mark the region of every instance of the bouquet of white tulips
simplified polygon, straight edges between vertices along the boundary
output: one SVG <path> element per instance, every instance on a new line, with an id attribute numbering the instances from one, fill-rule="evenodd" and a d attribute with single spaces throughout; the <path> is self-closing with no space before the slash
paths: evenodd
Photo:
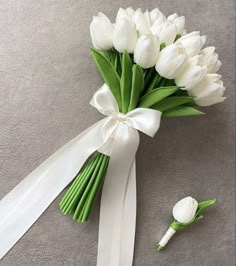
<path id="1" fill-rule="evenodd" d="M 222 96 L 225 89 L 220 75 L 216 74 L 221 64 L 213 46 L 202 49 L 207 39 L 198 32 L 187 33 L 185 29 L 185 18 L 174 14 L 166 18 L 158 9 L 144 12 L 140 9 L 135 11 L 131 8 L 124 9 L 120 8 L 114 24 L 101 12 L 91 22 L 90 29 L 93 46 L 90 51 L 104 81 L 104 85 L 95 93 L 90 104 L 106 117 L 84 131 L 54 154 L 28 176 L 5 197 L 0 203 L 0 259 L 11 248 L 40 216 L 63 189 L 73 181 L 70 187 L 60 202 L 60 208 L 64 214 L 71 214 L 76 221 L 83 223 L 87 221 L 98 194 L 102 188 L 98 248 L 98 266 L 132 266 L 135 234 L 136 208 L 136 185 L 135 156 L 139 143 L 139 130 L 152 138 L 159 129 L 161 118 L 203 115 L 197 106 L 207 106 L 221 102 L 226 98 Z"/>
<path id="2" fill-rule="evenodd" d="M 120 8 L 114 25 L 103 13 L 99 13 L 90 24 L 90 29 L 93 46 L 91 54 L 105 82 L 115 97 L 121 113 L 125 114 L 137 108 L 150 108 L 162 112 L 162 117 L 171 117 L 201 115 L 204 113 L 198 110 L 197 106 L 207 106 L 224 101 L 223 93 L 225 89 L 220 75 L 216 74 L 221 65 L 214 47 L 207 47 L 202 49 L 206 41 L 206 36 L 202 36 L 197 31 L 186 34 L 185 25 L 185 17 L 174 14 L 166 18 L 157 8 L 143 13 L 141 9 L 135 11 L 131 8 L 124 9 Z M 86 222 L 97 193 L 101 189 L 109 163 L 109 157 L 98 151 L 86 164 L 60 203 L 60 207 L 65 214 L 72 214 L 74 219 L 80 222 Z M 91 171 L 87 171 L 90 164 L 94 166 Z M 94 185 L 87 185 L 92 178 Z M 92 176 L 96 170 L 96 178 Z"/>

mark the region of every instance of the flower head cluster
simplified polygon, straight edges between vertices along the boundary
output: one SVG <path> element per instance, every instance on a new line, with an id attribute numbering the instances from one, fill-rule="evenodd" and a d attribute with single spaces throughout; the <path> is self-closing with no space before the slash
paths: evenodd
<path id="1" fill-rule="evenodd" d="M 113 24 L 108 17 L 101 13 L 94 17 L 90 25 L 90 29 L 93 45 L 97 50 L 109 50 L 114 48 L 120 53 L 127 52 L 133 55 L 133 61 L 144 69 L 155 67 L 156 70 L 163 78 L 175 80 L 176 85 L 181 86 L 187 91 L 189 95 L 194 96 L 195 103 L 201 106 L 208 106 L 220 102 L 224 100 L 223 94 L 225 89 L 220 75 L 216 74 L 221 65 L 214 47 L 209 47 L 202 49 L 206 41 L 206 36 L 201 36 L 199 31 L 187 33 L 185 29 L 185 17 L 174 14 L 166 17 L 156 8 L 151 11 L 144 12 L 140 9 L 135 10 L 131 8 L 124 9 L 120 8 L 117 14 L 115 23 Z"/>

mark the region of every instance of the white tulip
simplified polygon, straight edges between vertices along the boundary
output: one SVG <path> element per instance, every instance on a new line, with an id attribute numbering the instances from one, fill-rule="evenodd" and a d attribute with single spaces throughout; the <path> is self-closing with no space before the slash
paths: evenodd
<path id="1" fill-rule="evenodd" d="M 204 78 L 207 73 L 207 67 L 199 64 L 199 60 L 200 56 L 195 56 L 191 58 L 190 58 L 183 67 L 181 71 L 178 74 L 175 79 L 175 83 L 179 86 L 183 86 L 186 87 L 182 89 L 187 90 L 188 90 L 194 87 Z"/>
<path id="2" fill-rule="evenodd" d="M 125 18 L 130 19 L 130 17 L 126 10 L 123 8 L 119 8 L 119 9 L 116 16 L 116 23 L 118 23 L 121 19 Z"/>
<path id="3" fill-rule="evenodd" d="M 173 208 L 173 211 L 172 211 L 174 219 L 180 223 L 185 224 L 191 222 L 193 219 L 195 217 L 198 206 L 198 202 L 193 198 L 189 196 L 189 197 L 184 198 L 177 202 Z"/>
<path id="4" fill-rule="evenodd" d="M 201 55 L 200 62 L 207 67 L 208 71 L 208 73 L 216 73 L 219 69 L 221 65 L 221 63 L 218 59 L 218 54 L 213 51 L 215 51 L 215 47 L 208 47 L 204 49 L 199 53 Z"/>
<path id="5" fill-rule="evenodd" d="M 166 20 L 166 18 L 161 11 L 157 8 L 153 9 L 150 13 L 151 21 L 153 23 L 157 21 L 158 21 L 159 24 L 161 24 L 165 22 Z"/>
<path id="6" fill-rule="evenodd" d="M 130 20 L 132 20 L 133 14 L 134 16 L 135 10 L 131 7 L 130 7 L 126 9 L 122 8 L 119 8 L 118 13 L 117 11 L 116 22 L 117 24 L 121 19 L 126 18 Z"/>
<path id="7" fill-rule="evenodd" d="M 218 103 L 222 102 L 227 98 L 223 96 L 225 89 L 225 88 L 222 81 L 219 79 L 221 79 L 221 75 L 215 74 L 207 74 L 205 78 L 195 87 L 187 92 L 191 96 L 195 96 L 194 100 L 197 105 L 202 106 L 209 106 Z"/>
<path id="8" fill-rule="evenodd" d="M 137 42 L 134 52 L 134 61 L 138 64 L 145 69 L 148 68 L 152 67 L 156 64 L 159 53 L 160 48 L 160 44 L 159 39 L 155 36 L 151 34 L 147 34 L 149 35 L 144 35 L 140 36 Z"/>
<path id="9" fill-rule="evenodd" d="M 181 224 L 186 224 L 192 221 L 194 218 L 196 214 L 198 206 L 198 203 L 194 198 L 190 197 L 186 197 L 177 202 L 173 208 L 172 213 L 174 217 L 175 220 Z M 176 232 L 176 231 L 171 225 L 165 234 L 159 242 L 157 246 L 157 248 L 159 251 L 163 249 L 166 245 L 168 242 Z"/>
<path id="10" fill-rule="evenodd" d="M 168 21 L 173 22 L 174 21 L 179 17 L 177 13 L 176 13 L 169 15 L 167 18 Z"/>
<path id="11" fill-rule="evenodd" d="M 141 9 L 138 9 L 133 16 L 133 20 L 136 26 L 136 28 L 140 35 L 144 34 L 148 34 L 150 32 L 149 29 L 150 25 L 148 20 L 147 19 L 147 15 L 144 14 Z"/>
<path id="12" fill-rule="evenodd" d="M 127 9 L 126 7 L 126 11 L 130 18 L 132 18 L 135 13 L 135 11 L 132 7 L 128 7 Z"/>
<path id="13" fill-rule="evenodd" d="M 149 27 L 150 28 L 152 24 L 151 15 L 150 17 L 150 13 L 147 9 L 144 14 Z"/>
<path id="14" fill-rule="evenodd" d="M 161 51 L 156 65 L 156 71 L 162 76 L 168 79 L 174 79 L 180 71 L 183 66 L 185 63 L 188 57 L 183 46 L 179 44 L 174 43 L 174 44 L 168 46 Z"/>
<path id="15" fill-rule="evenodd" d="M 129 53 L 133 53 L 134 51 L 135 46 L 138 38 L 135 26 L 130 20 L 126 18 L 121 18 L 123 19 L 119 20 L 115 27 L 113 38 L 113 44 L 115 48 L 115 49 L 121 53 L 125 50 Z"/>
<path id="16" fill-rule="evenodd" d="M 177 14 L 173 14 L 171 15 L 167 18 L 167 22 L 168 21 L 176 25 L 177 32 L 176 30 L 177 36 L 178 34 L 181 35 L 184 33 L 185 27 L 185 17 L 183 16 L 179 17 Z"/>
<path id="17" fill-rule="evenodd" d="M 200 32 L 195 32 L 197 31 L 190 33 L 183 36 L 176 41 L 176 43 L 180 43 L 185 47 L 186 51 L 190 58 L 196 55 L 200 52 L 201 49 L 204 45 L 206 41 L 206 36 L 200 36 Z"/>
<path id="18" fill-rule="evenodd" d="M 113 46 L 113 39 L 114 27 L 109 19 L 102 13 L 98 13 L 98 16 L 94 16 L 92 21 L 90 25 L 90 30 L 93 46 L 97 49 L 104 50 L 108 50 L 112 48 Z"/>
<path id="19" fill-rule="evenodd" d="M 172 44 L 174 41 L 176 36 L 176 32 L 177 30 L 175 24 L 168 22 L 169 21 L 162 23 L 164 24 L 159 24 L 157 20 L 151 27 L 151 31 L 153 34 L 158 36 L 160 40 L 160 42 L 165 44 L 166 46 Z"/>

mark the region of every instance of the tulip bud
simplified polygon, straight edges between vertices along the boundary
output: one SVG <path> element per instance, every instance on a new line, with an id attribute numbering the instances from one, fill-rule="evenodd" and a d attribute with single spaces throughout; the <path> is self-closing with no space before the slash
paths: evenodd
<path id="1" fill-rule="evenodd" d="M 204 49 L 199 53 L 201 56 L 200 60 L 201 64 L 206 66 L 208 70 L 208 73 L 216 73 L 219 69 L 221 65 L 221 63 L 218 59 L 218 54 L 214 53 L 215 49 L 215 47 L 208 47 Z"/>
<path id="2" fill-rule="evenodd" d="M 193 198 L 189 196 L 189 197 L 184 198 L 177 202 L 173 208 L 173 211 L 172 211 L 174 219 L 180 223 L 185 224 L 191 222 L 193 219 L 195 217 L 198 206 L 198 202 Z"/>
<path id="3" fill-rule="evenodd" d="M 138 36 L 137 35 L 136 29 L 133 23 L 126 18 L 123 18 L 116 24 L 113 37 L 113 44 L 116 50 L 120 52 L 121 54 L 125 50 L 129 53 L 133 53 L 137 40 Z"/>
<path id="4" fill-rule="evenodd" d="M 90 32 L 92 40 L 93 46 L 97 49 L 104 50 L 108 50 L 112 48 L 113 46 L 113 38 L 114 28 L 112 24 L 108 18 L 102 13 L 98 13 L 98 16 L 93 17 L 93 19 L 90 25 Z"/>
<path id="5" fill-rule="evenodd" d="M 174 43 L 174 44 L 168 46 L 161 51 L 156 65 L 156 71 L 163 77 L 164 77 L 168 79 L 174 79 L 180 71 L 187 59 L 187 55 L 182 45 Z"/>
<path id="6" fill-rule="evenodd" d="M 227 98 L 223 96 L 225 90 L 225 86 L 224 88 L 223 83 L 220 79 L 222 75 L 214 74 L 207 74 L 203 80 L 195 87 L 187 92 L 191 96 L 195 96 L 194 100 L 197 105 L 202 106 L 209 106 L 218 103 L 222 102 Z"/>
<path id="7" fill-rule="evenodd" d="M 173 22 L 174 21 L 179 17 L 177 13 L 176 13 L 169 15 L 167 18 L 168 21 Z"/>
<path id="8" fill-rule="evenodd" d="M 150 28 L 152 24 L 150 13 L 147 9 L 144 14 L 147 22 L 148 23 L 148 27 Z"/>
<path id="9" fill-rule="evenodd" d="M 164 24 L 159 24 L 157 20 L 152 26 L 151 28 L 151 32 L 155 35 L 159 36 L 160 41 L 161 43 L 165 43 L 165 45 L 168 45 L 173 43 L 175 39 L 176 35 L 176 31 L 177 31 L 175 24 L 168 22 L 162 23 Z"/>
<path id="10" fill-rule="evenodd" d="M 146 15 L 143 13 L 141 9 L 138 9 L 135 13 L 133 17 L 133 20 L 140 35 L 143 34 L 148 34 L 149 32 L 149 28 L 150 26 L 148 22 L 150 22 L 147 19 Z"/>
<path id="11" fill-rule="evenodd" d="M 198 54 L 205 43 L 206 41 L 206 36 L 200 36 L 200 32 L 194 32 L 187 34 L 183 36 L 176 41 L 176 43 L 181 43 L 184 47 L 185 48 L 187 53 L 190 56 L 188 57 L 192 57 Z"/>
<path id="12" fill-rule="evenodd" d="M 127 11 L 123 8 L 119 8 L 118 13 L 117 11 L 116 22 L 117 24 L 121 19 L 125 18 L 130 19 L 130 17 Z"/>
<path id="13" fill-rule="evenodd" d="M 179 17 L 177 14 L 173 14 L 171 15 L 167 18 L 167 22 L 168 21 L 174 24 L 175 24 L 177 30 L 176 31 L 177 35 L 182 35 L 184 31 L 185 27 L 185 17 L 183 16 Z"/>
<path id="14" fill-rule="evenodd" d="M 131 21 L 133 16 L 135 12 L 135 10 L 131 7 L 130 7 L 126 9 L 120 8 L 119 9 L 117 13 L 116 19 L 116 23 L 118 23 L 121 19 L 126 18 L 130 20 Z"/>
<path id="15" fill-rule="evenodd" d="M 132 18 L 135 13 L 135 11 L 132 7 L 128 7 L 126 10 L 126 11 L 130 18 Z"/>
<path id="16" fill-rule="evenodd" d="M 194 87 L 203 79 L 207 72 L 207 67 L 199 64 L 199 60 L 200 56 L 195 56 L 191 58 L 187 61 L 187 62 L 183 67 L 182 69 L 175 78 L 175 83 L 180 86 L 184 86 L 185 88 L 183 89 L 188 90 Z"/>
<path id="17" fill-rule="evenodd" d="M 140 36 L 137 42 L 134 52 L 134 61 L 138 64 L 145 69 L 148 68 L 152 67 L 156 64 L 159 53 L 160 48 L 160 44 L 159 39 L 151 34 L 147 35 L 144 35 Z"/>
<path id="18" fill-rule="evenodd" d="M 165 22 L 166 20 L 166 18 L 161 11 L 157 8 L 153 9 L 150 13 L 151 21 L 153 23 L 157 21 L 158 21 L 159 24 L 161 24 Z"/>

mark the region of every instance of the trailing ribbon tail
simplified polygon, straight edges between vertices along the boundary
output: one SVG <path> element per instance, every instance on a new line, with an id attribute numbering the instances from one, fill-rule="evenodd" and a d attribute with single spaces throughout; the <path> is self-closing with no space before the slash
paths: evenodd
<path id="1" fill-rule="evenodd" d="M 126 266 L 133 264 L 120 264 L 126 255 L 128 257 L 133 257 L 133 243 L 124 254 L 121 248 L 122 237 L 127 228 L 123 228 L 123 221 L 129 221 L 129 215 L 133 215 L 131 202 L 134 195 L 130 194 L 135 189 L 131 180 L 131 184 L 128 186 L 130 175 L 131 166 L 132 166 L 139 143 L 139 134 L 136 130 L 123 123 L 118 126 L 114 140 L 113 147 L 107 174 L 103 188 L 102 193 L 99 228 L 98 255 L 97 266 L 118 266 L 122 265 Z M 135 233 L 135 224 L 131 223 L 128 226 L 127 237 L 133 238 Z M 126 212 L 124 212 L 124 203 L 127 202 Z M 128 195 L 127 201 L 125 201 L 126 195 Z M 130 218 L 135 220 L 135 217 Z M 135 180 L 135 175 L 133 177 Z"/>
<path id="2" fill-rule="evenodd" d="M 106 142 L 107 138 L 106 134 L 101 134 L 104 130 L 104 123 L 108 122 L 109 118 L 105 118 L 84 131 L 56 152 L 31 173 L 20 183 L 0 201 L 0 259 L 5 255 L 26 232 L 35 222 L 60 193 L 73 179 L 89 156 Z"/>

